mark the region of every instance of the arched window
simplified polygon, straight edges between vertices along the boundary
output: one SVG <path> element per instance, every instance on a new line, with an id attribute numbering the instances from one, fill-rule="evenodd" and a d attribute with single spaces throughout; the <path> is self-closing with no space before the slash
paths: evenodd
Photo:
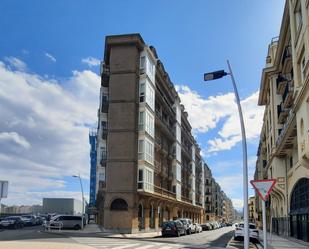
<path id="1" fill-rule="evenodd" d="M 291 200 L 290 212 L 293 214 L 294 213 L 299 213 L 306 210 L 307 210 L 308 213 L 309 201 L 309 179 L 305 178 L 301 178 L 296 184 L 292 193 Z"/>
<path id="2" fill-rule="evenodd" d="M 110 210 L 115 211 L 122 211 L 126 210 L 124 211 L 128 210 L 128 205 L 126 201 L 122 199 L 118 198 L 119 199 L 115 199 L 111 204 Z"/>

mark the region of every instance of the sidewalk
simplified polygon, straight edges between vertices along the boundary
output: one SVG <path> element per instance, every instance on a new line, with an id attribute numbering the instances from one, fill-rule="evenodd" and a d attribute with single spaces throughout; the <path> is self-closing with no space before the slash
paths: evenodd
<path id="1" fill-rule="evenodd" d="M 297 240 L 291 237 L 283 237 L 272 234 L 271 236 L 268 232 L 267 234 L 268 248 L 271 249 L 281 249 L 285 248 L 302 249 L 308 249 L 309 247 L 309 243 L 303 241 Z M 261 245 L 263 248 L 263 232 L 261 231 L 259 231 Z"/>
<path id="2" fill-rule="evenodd" d="M 0 242 L 0 249 L 14 249 L 18 248 L 27 249 L 94 249 L 94 247 L 89 246 L 80 244 L 72 243 L 68 243 L 52 242 L 48 241 L 48 243 L 44 242 L 38 242 L 20 241 L 8 241 L 4 242 Z"/>
<path id="3" fill-rule="evenodd" d="M 92 236 L 103 237 L 122 238 L 152 238 L 156 237 L 161 236 L 161 231 L 157 232 L 135 233 L 137 234 L 128 234 L 112 233 L 106 230 L 100 226 L 96 224 L 89 224 L 82 230 L 68 230 L 64 229 L 59 231 L 58 229 L 47 230 L 42 232 L 57 234 L 60 234 L 73 237 L 76 236 Z"/>

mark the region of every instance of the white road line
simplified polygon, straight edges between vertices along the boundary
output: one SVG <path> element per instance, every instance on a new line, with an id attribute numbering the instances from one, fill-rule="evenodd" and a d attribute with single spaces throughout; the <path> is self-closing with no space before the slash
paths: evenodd
<path id="1" fill-rule="evenodd" d="M 132 247 L 137 248 L 135 246 L 141 245 L 138 243 L 136 244 L 132 244 L 121 246 L 115 247 L 112 249 L 122 249 Z"/>
<path id="2" fill-rule="evenodd" d="M 157 249 L 169 249 L 173 247 L 168 246 L 164 246 Z"/>
<path id="3" fill-rule="evenodd" d="M 145 249 L 150 248 L 155 246 L 157 246 L 153 244 L 151 245 L 147 245 L 135 248 L 136 249 Z"/>

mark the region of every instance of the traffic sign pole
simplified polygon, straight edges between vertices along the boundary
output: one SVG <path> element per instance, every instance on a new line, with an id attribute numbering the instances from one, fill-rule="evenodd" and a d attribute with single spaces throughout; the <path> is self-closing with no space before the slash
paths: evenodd
<path id="1" fill-rule="evenodd" d="M 267 249 L 267 236 L 266 217 L 266 205 L 265 203 L 274 186 L 275 186 L 276 180 L 274 179 L 266 179 L 264 180 L 254 180 L 250 181 L 254 188 L 255 189 L 262 200 L 262 210 L 263 230 L 263 239 L 264 249 Z"/>
<path id="2" fill-rule="evenodd" d="M 266 201 L 262 200 L 262 211 L 263 227 L 263 243 L 264 247 L 262 248 L 267 249 L 267 235 L 266 220 L 266 207 L 265 202 Z"/>

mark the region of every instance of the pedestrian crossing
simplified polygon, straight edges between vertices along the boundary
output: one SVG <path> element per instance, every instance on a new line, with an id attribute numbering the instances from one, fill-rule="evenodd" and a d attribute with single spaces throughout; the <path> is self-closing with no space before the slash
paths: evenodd
<path id="1" fill-rule="evenodd" d="M 172 249 L 183 248 L 183 245 L 175 243 L 170 243 L 154 242 L 138 240 L 127 239 L 117 238 L 109 238 L 87 237 L 73 237 L 70 239 L 72 239 L 81 244 L 84 244 L 95 248 L 102 249 Z"/>

